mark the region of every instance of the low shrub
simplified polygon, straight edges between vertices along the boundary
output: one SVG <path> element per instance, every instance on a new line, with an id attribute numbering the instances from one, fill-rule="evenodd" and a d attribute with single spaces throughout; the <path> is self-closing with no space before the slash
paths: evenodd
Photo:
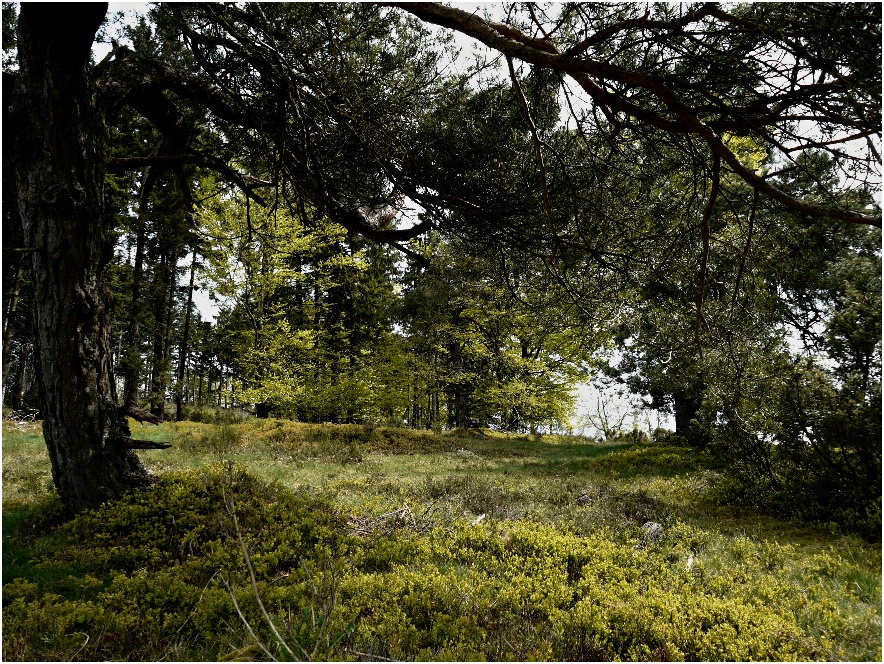
<path id="1" fill-rule="evenodd" d="M 719 505 L 748 508 L 784 519 L 795 519 L 828 527 L 836 532 L 853 533 L 872 543 L 879 543 L 881 539 L 881 497 L 863 501 L 847 499 L 840 503 L 836 500 L 841 491 L 837 490 L 823 491 L 823 483 L 816 483 L 811 479 L 791 481 L 776 481 L 771 478 L 727 474 L 715 481 L 708 498 Z"/>
<path id="2" fill-rule="evenodd" d="M 673 476 L 698 470 L 701 465 L 698 460 L 701 453 L 690 447 L 677 444 L 679 439 L 671 439 L 672 442 L 633 445 L 625 449 L 617 450 L 590 460 L 589 465 L 594 469 L 618 473 L 622 478 L 640 475 L 656 475 Z"/>
<path id="3" fill-rule="evenodd" d="M 880 652 L 845 650 L 844 646 L 880 619 L 880 585 L 862 576 L 846 556 L 832 552 L 811 557 L 794 578 L 781 572 L 793 559 L 793 549 L 744 537 L 726 539 L 673 519 L 665 521 L 665 537 L 650 546 L 638 547 L 643 534 L 637 522 L 617 535 L 603 529 L 581 536 L 564 527 L 490 518 L 475 526 L 463 519 L 425 532 L 410 528 L 357 530 L 326 501 L 260 481 L 232 464 L 220 464 L 206 470 L 163 475 L 154 486 L 82 515 L 46 534 L 27 569 L 4 579 L 3 638 L 5 659 L 55 660 L 296 658 L 301 659 L 587 660 L 626 659 L 774 660 L 880 656 Z M 857 602 L 856 585 L 870 608 L 867 615 L 853 616 L 837 602 Z M 808 599 L 808 578 L 827 584 L 825 595 Z M 427 491 L 445 491 L 443 484 L 432 484 Z M 35 573 L 52 567 L 54 574 Z"/>
<path id="4" fill-rule="evenodd" d="M 184 419 L 193 422 L 222 425 L 223 424 L 237 424 L 251 419 L 252 415 L 246 411 L 236 408 L 222 408 L 202 406 L 192 406 L 183 408 Z"/>
<path id="5" fill-rule="evenodd" d="M 176 437 L 175 443 L 183 452 L 202 454 L 206 453 L 220 455 L 228 454 L 240 446 L 243 441 L 243 434 L 241 428 L 228 424 L 224 424 L 217 427 L 207 427 L 197 432 L 193 431 L 187 431 L 182 435 Z"/>
<path id="6" fill-rule="evenodd" d="M 190 653 L 197 659 L 216 658 L 248 643 L 239 628 L 240 621 L 221 579 L 242 593 L 248 587 L 243 559 L 229 514 L 224 510 L 224 497 L 236 496 L 236 510 L 243 537 L 252 551 L 251 559 L 264 587 L 290 576 L 306 585 L 298 563 L 302 559 L 313 565 L 331 549 L 345 550 L 339 540 L 342 526 L 328 508 L 307 497 L 261 482 L 233 466 L 217 466 L 209 470 L 163 476 L 153 487 L 79 516 L 53 532 L 53 544 L 33 559 L 29 577 L 38 581 L 4 578 L 4 650 L 16 659 L 164 659 L 169 652 Z M 39 572 L 55 566 L 78 571 L 75 577 L 60 579 Z M 70 599 L 58 591 L 66 585 L 74 588 L 78 599 Z M 241 604 L 255 617 L 247 593 Z M 181 650 L 182 644 L 199 644 L 197 650 Z M 70 640 L 71 633 L 86 635 Z"/>

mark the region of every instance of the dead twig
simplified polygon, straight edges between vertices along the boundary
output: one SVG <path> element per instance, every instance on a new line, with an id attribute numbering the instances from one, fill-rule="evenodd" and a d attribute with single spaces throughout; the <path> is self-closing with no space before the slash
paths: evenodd
<path id="1" fill-rule="evenodd" d="M 532 116 L 529 105 L 515 71 L 512 59 L 508 54 L 506 57 L 510 74 L 514 89 L 517 93 L 524 115 L 525 119 L 530 131 L 541 178 L 544 207 L 551 224 L 553 223 L 553 213 L 550 201 L 547 179 L 546 169 L 541 147 L 542 143 L 538 135 L 537 128 Z"/>
<path id="2" fill-rule="evenodd" d="M 275 625 L 271 619 L 261 599 L 257 584 L 255 575 L 248 551 L 243 538 L 241 529 L 239 525 L 232 496 L 228 496 L 222 485 L 222 497 L 226 510 L 233 520 L 236 537 L 244 556 L 254 594 L 258 605 L 264 619 L 270 628 L 278 642 L 292 658 L 296 657 L 294 653 L 279 633 Z M 308 655 L 300 645 L 296 643 L 305 659 L 309 659 Z M 254 637 L 251 627 L 246 622 L 246 626 Z M 258 643 L 269 656 L 269 653 L 259 641 Z M 245 619 L 240 612 L 240 616 L 245 623 Z M 237 604 L 234 597 L 234 604 Z"/>
<path id="3" fill-rule="evenodd" d="M 240 608 L 236 599 L 234 589 L 225 577 L 221 577 L 226 589 L 232 600 L 235 609 L 250 635 L 265 654 L 273 661 L 280 661 L 275 657 L 274 657 L 257 636 L 248 621 L 245 617 Z"/>
<path id="4" fill-rule="evenodd" d="M 702 217 L 701 227 L 703 247 L 696 300 L 695 341 L 701 360 L 703 356 L 702 344 L 700 337 L 701 323 L 705 322 L 702 310 L 707 277 L 710 236 L 709 224 L 719 191 L 721 163 L 721 157 L 716 154 L 713 161 L 712 181 L 711 190 L 706 208 Z"/>
<path id="5" fill-rule="evenodd" d="M 424 509 L 420 516 L 416 516 L 410 507 L 405 503 L 402 508 L 372 517 L 358 517 L 351 515 L 347 522 L 357 535 L 365 536 L 377 533 L 391 534 L 403 527 L 408 527 L 418 532 L 425 532 L 433 528 L 433 521 L 427 516 L 435 508 L 436 500 Z"/>
<path id="6" fill-rule="evenodd" d="M 355 655 L 359 657 L 364 657 L 371 658 L 378 661 L 392 662 L 397 661 L 392 659 L 369 653 L 365 653 L 351 649 L 347 648 L 344 652 Z"/>

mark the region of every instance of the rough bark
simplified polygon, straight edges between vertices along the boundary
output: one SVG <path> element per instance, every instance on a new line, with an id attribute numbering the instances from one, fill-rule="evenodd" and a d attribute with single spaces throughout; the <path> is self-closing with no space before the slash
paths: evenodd
<path id="1" fill-rule="evenodd" d="M 43 431 L 51 461 L 53 480 L 66 507 L 78 511 L 94 507 L 147 480 L 148 474 L 134 453 L 127 449 L 128 427 L 117 406 L 112 370 L 108 310 L 107 264 L 111 255 L 107 231 L 102 221 L 103 144 L 104 130 L 87 67 L 94 36 L 106 13 L 107 4 L 57 4 L 23 3 L 18 26 L 19 83 L 13 103 L 17 132 L 14 163 L 16 187 L 25 240 L 31 256 L 36 350 L 36 372 L 43 417 Z"/>

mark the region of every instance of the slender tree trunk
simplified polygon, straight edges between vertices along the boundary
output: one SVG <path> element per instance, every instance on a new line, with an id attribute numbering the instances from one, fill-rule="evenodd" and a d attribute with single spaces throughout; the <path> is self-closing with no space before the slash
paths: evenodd
<path id="1" fill-rule="evenodd" d="M 58 4 L 22 3 L 18 26 L 19 85 L 13 102 L 15 126 L 15 181 L 26 246 L 32 249 L 36 374 L 43 418 L 43 430 L 51 462 L 53 480 L 65 505 L 76 512 L 115 498 L 132 485 L 146 481 L 148 474 L 134 453 L 126 447 L 129 429 L 118 407 L 112 369 L 108 304 L 107 265 L 111 252 L 103 220 L 104 129 L 87 68 L 94 36 L 106 13 L 107 4 Z"/>
<path id="2" fill-rule="evenodd" d="M 140 328 L 144 314 L 141 293 L 142 289 L 144 256 L 147 214 L 147 208 L 155 180 L 155 171 L 148 165 L 143 172 L 139 200 L 139 212 L 136 231 L 136 247 L 133 270 L 131 309 L 131 320 L 125 336 L 126 358 L 123 363 L 124 387 L 123 404 L 127 407 L 138 408 L 138 388 L 141 370 L 141 355 Z M 154 150 L 155 155 L 159 150 Z"/>
<path id="3" fill-rule="evenodd" d="M 24 398 L 33 388 L 34 378 L 34 350 L 32 341 L 22 345 L 20 352 L 14 383 L 12 384 L 13 394 L 11 402 L 13 410 L 22 410 L 24 407 Z"/>
<path id="4" fill-rule="evenodd" d="M 154 368 L 151 388 L 152 398 L 152 413 L 163 421 L 165 414 L 165 393 L 167 385 L 167 376 L 171 373 L 170 356 L 170 348 L 175 288 L 177 277 L 177 272 L 174 252 L 170 252 L 165 258 L 168 282 L 160 300 L 160 310 L 157 315 L 154 342 Z"/>
<path id="5" fill-rule="evenodd" d="M 9 304 L 3 323 L 4 328 L 2 358 L 2 384 L 0 384 L 0 390 L 3 390 L 3 394 L 0 398 L 0 402 L 5 403 L 5 396 L 7 376 L 10 358 L 14 325 L 12 321 L 17 309 L 21 286 L 26 265 L 26 255 L 22 254 L 18 262 Z"/>
<path id="6" fill-rule="evenodd" d="M 471 387 L 465 379 L 465 366 L 461 347 L 458 341 L 453 341 L 450 345 L 450 353 L 452 369 L 456 377 L 451 387 L 450 420 L 455 428 L 468 428 L 471 422 L 470 403 L 470 397 Z"/>
<path id="7" fill-rule="evenodd" d="M 182 390 L 184 389 L 185 373 L 187 362 L 189 340 L 191 319 L 191 314 L 196 266 L 197 268 L 197 254 L 194 250 L 190 274 L 190 279 L 187 298 L 182 338 L 179 355 L 177 378 L 175 391 L 176 407 L 176 421 L 183 421 L 183 413 Z"/>

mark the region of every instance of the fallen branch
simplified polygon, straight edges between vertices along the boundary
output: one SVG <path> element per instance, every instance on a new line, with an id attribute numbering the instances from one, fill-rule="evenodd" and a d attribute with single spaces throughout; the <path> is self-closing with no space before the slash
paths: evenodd
<path id="1" fill-rule="evenodd" d="M 357 535 L 370 535 L 378 532 L 391 534 L 403 527 L 409 527 L 418 532 L 425 532 L 430 530 L 433 526 L 431 519 L 427 518 L 428 513 L 435 507 L 435 502 L 429 505 L 417 518 L 407 503 L 402 508 L 373 517 L 357 517 L 351 515 L 347 522 L 350 527 L 354 529 Z"/>
<path id="2" fill-rule="evenodd" d="M 388 662 L 393 662 L 397 660 L 395 660 L 384 657 L 370 653 L 365 653 L 351 649 L 347 648 L 346 647 L 345 652 L 355 655 L 359 657 L 364 657 L 371 658 L 372 660 Z"/>
<path id="3" fill-rule="evenodd" d="M 236 599 L 235 591 L 232 585 L 228 582 L 226 578 L 222 577 L 221 578 L 232 600 L 235 609 L 240 618 L 250 635 L 263 652 L 273 661 L 279 661 L 264 645 L 257 636 L 242 612 Z"/>
<path id="4" fill-rule="evenodd" d="M 123 415 L 131 417 L 141 423 L 148 422 L 152 424 L 158 425 L 162 422 L 158 417 L 149 412 L 130 405 L 131 406 L 124 406 L 121 410 Z"/>
<path id="5" fill-rule="evenodd" d="M 270 617 L 261 598 L 257 585 L 257 581 L 248 550 L 245 543 L 236 513 L 233 496 L 228 496 L 222 485 L 222 497 L 226 511 L 233 520 L 236 536 L 245 560 L 253 592 L 262 615 L 265 621 L 270 628 L 279 645 L 286 650 L 290 657 L 295 658 L 295 654 L 279 633 L 274 623 Z M 295 644 L 307 660 L 311 659 L 296 640 Z M 254 638 L 254 633 L 242 614 L 240 613 L 241 618 Z M 269 654 L 268 650 L 258 641 L 263 650 Z M 235 602 L 235 597 L 231 591 L 231 596 Z"/>
<path id="6" fill-rule="evenodd" d="M 167 449 L 173 446 L 169 443 L 140 440 L 136 440 L 126 437 L 128 438 L 123 438 L 123 443 L 126 448 L 131 449 L 140 449 L 144 450 L 151 449 Z"/>

